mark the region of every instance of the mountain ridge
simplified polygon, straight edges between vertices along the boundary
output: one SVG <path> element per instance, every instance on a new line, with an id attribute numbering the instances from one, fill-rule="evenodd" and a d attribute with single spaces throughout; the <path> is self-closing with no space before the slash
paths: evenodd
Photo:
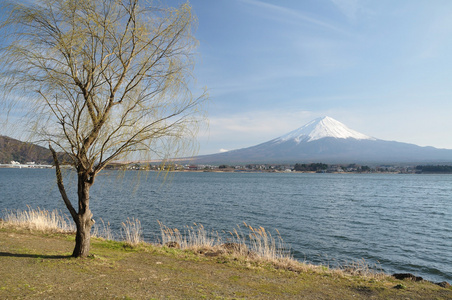
<path id="1" fill-rule="evenodd" d="M 52 155 L 50 150 L 40 146 L 32 143 L 24 142 L 18 140 L 10 137 L 0 135 L 0 164 L 8 164 L 12 161 L 16 161 L 20 163 L 33 162 L 47 164 L 53 164 L 53 160 Z"/>
<path id="2" fill-rule="evenodd" d="M 193 159 L 194 163 L 216 164 L 270 163 L 310 163 L 314 162 L 333 163 L 369 163 L 373 164 L 398 163 L 452 163 L 452 149 L 438 149 L 430 146 L 424 147 L 412 144 L 393 141 L 387 141 L 368 136 L 351 129 L 330 117 L 324 117 L 316 119 L 297 129 L 279 137 L 257 145 L 249 147 L 216 154 L 198 156 Z"/>

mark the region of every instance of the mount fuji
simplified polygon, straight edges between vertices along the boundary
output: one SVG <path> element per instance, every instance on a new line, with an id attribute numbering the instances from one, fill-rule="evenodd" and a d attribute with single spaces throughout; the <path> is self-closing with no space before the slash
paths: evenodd
<path id="1" fill-rule="evenodd" d="M 280 143 L 292 140 L 298 143 L 304 141 L 309 142 L 329 137 L 340 139 L 347 139 L 349 138 L 359 140 L 375 140 L 374 138 L 370 137 L 348 128 L 348 127 L 336 120 L 332 118 L 326 116 L 326 117 L 316 119 L 308 123 L 302 127 L 295 130 L 289 133 L 274 140 L 275 141 Z"/>
<path id="2" fill-rule="evenodd" d="M 312 162 L 335 163 L 372 163 L 376 164 L 393 163 L 452 163 L 452 150 L 429 147 L 422 147 L 412 144 L 377 139 L 358 132 L 349 128 L 340 122 L 330 117 L 323 117 L 314 120 L 291 132 L 267 142 L 250 147 L 217 154 L 198 156 L 192 162 L 208 164 L 279 163 L 308 163 Z"/>

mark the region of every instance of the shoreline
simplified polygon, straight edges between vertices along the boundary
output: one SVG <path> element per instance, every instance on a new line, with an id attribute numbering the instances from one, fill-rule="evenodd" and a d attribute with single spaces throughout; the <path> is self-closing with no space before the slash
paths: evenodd
<path id="1" fill-rule="evenodd" d="M 138 245 L 161 246 L 166 246 L 186 251 L 205 249 L 201 252 L 212 252 L 215 256 L 231 252 L 243 257 L 256 261 L 271 261 L 275 268 L 281 269 L 295 270 L 303 266 L 322 269 L 327 266 L 322 263 L 309 263 L 295 258 L 280 235 L 273 237 L 271 233 L 262 227 L 254 228 L 244 223 L 244 228 L 240 229 L 240 233 L 234 230 L 235 238 L 228 240 L 221 239 L 217 233 L 216 237 L 211 236 L 200 223 L 190 227 L 187 235 L 186 230 L 180 231 L 176 228 L 170 228 L 158 221 L 160 228 L 161 236 L 157 238 L 156 242 L 144 240 L 140 221 L 136 219 L 128 220 L 122 225 L 124 231 L 129 233 L 124 236 L 114 235 L 110 228 L 110 224 L 95 224 L 90 235 L 94 238 L 100 238 L 109 242 L 122 242 L 133 247 Z M 34 209 L 29 206 L 27 211 L 5 209 L 0 219 L 0 229 L 26 230 L 30 232 L 51 233 L 57 233 L 75 236 L 75 226 L 70 218 L 58 210 L 49 211 L 38 208 Z M 362 257 L 361 259 L 332 267 L 328 264 L 328 269 L 342 271 L 346 274 L 355 274 L 367 276 L 391 276 L 401 280 L 406 279 L 431 283 L 446 288 L 451 288 L 450 283 L 444 280 L 440 282 L 425 279 L 412 273 L 386 273 L 375 265 L 371 267 Z"/>
<path id="2" fill-rule="evenodd" d="M 452 287 L 444 288 L 428 282 L 414 280 L 408 277 L 402 280 L 390 276 L 368 277 L 358 274 L 350 275 L 323 267 L 307 269 L 285 269 L 277 268 L 266 262 L 255 262 L 228 254 L 212 255 L 212 252 L 178 250 L 173 248 L 149 245 L 128 246 L 120 242 L 113 242 L 92 238 L 91 257 L 83 260 L 69 257 L 75 240 L 72 235 L 53 233 L 43 233 L 31 230 L 0 227 L 0 258 L 2 265 L 0 272 L 0 298 L 26 298 L 39 299 L 45 297 L 72 299 L 86 298 L 91 299 L 99 298 L 154 299 L 170 298 L 183 299 L 217 298 L 230 299 L 238 298 L 257 299 L 292 299 L 296 298 L 311 299 L 389 299 L 423 299 L 427 298 L 452 299 Z"/>
<path id="3" fill-rule="evenodd" d="M 0 168 L 5 168 L 28 169 L 32 168 L 37 169 L 50 169 L 55 167 L 51 165 L 32 164 L 0 164 Z"/>
<path id="4" fill-rule="evenodd" d="M 182 173 L 268 173 L 291 174 L 420 174 L 418 173 L 389 172 L 337 172 L 326 172 L 304 171 L 284 171 L 264 170 L 260 171 L 256 170 L 172 170 L 168 171 L 164 170 L 151 170 L 141 169 L 139 170 L 131 169 L 126 171 L 134 171 L 157 172 Z M 0 164 L 0 169 L 54 169 L 54 166 L 50 165 L 28 165 L 24 164 L 18 165 L 4 164 Z M 102 171 L 125 171 L 115 167 L 114 169 L 106 169 Z M 431 174 L 446 175 L 450 173 L 424 173 L 427 174 Z M 68 167 L 62 166 L 62 168 L 72 168 Z"/>

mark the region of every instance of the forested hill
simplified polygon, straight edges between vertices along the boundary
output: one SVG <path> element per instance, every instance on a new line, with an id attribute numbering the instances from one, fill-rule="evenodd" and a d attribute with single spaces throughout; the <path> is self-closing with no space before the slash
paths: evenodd
<path id="1" fill-rule="evenodd" d="M 52 156 L 50 150 L 40 146 L 30 143 L 24 142 L 5 136 L 0 136 L 0 164 L 8 164 L 12 161 L 16 161 L 20 163 L 34 162 L 42 164 L 52 164 L 53 162 Z"/>

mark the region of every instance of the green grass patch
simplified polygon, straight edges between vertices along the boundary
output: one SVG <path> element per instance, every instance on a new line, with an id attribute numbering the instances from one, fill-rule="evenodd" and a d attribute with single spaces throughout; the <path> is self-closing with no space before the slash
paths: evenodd
<path id="1" fill-rule="evenodd" d="M 0 261 L 1 265 L 0 272 L 1 283 L 0 290 L 0 299 L 16 298 L 39 299 L 45 298 L 70 299 L 108 299 L 126 296 L 130 299 L 216 299 L 260 299 L 264 298 L 279 299 L 309 298 L 314 299 L 452 299 L 452 289 L 448 289 L 426 282 L 400 281 L 388 276 L 380 276 L 374 277 L 353 275 L 337 270 L 287 261 L 285 266 L 273 261 L 262 260 L 227 252 L 218 252 L 216 248 L 183 250 L 147 244 L 130 245 L 126 243 L 93 238 L 91 248 L 92 256 L 86 260 L 68 257 L 75 243 L 63 234 L 46 235 L 26 230 L 4 229 L 0 231 Z M 402 285 L 406 288 L 394 288 Z"/>

